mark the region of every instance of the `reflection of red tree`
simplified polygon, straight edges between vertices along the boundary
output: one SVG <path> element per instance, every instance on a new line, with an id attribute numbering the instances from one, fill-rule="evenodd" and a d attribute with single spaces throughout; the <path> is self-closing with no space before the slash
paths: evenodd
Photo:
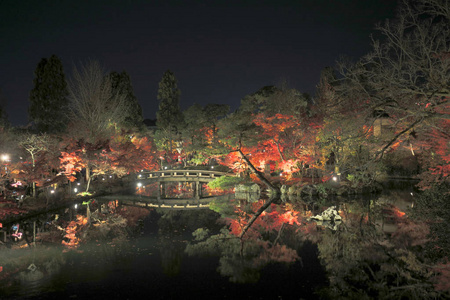
<path id="1" fill-rule="evenodd" d="M 260 216 L 253 224 L 246 235 L 252 237 L 256 237 L 260 236 L 262 232 L 278 231 L 281 230 L 282 226 L 291 225 L 301 225 L 302 218 L 299 214 L 299 212 L 287 207 L 274 204 L 272 204 L 269 210 L 271 212 L 264 211 Z M 239 236 L 244 228 L 247 224 L 252 216 L 240 207 L 236 207 L 236 218 L 227 218 L 227 222 L 230 226 L 230 230 L 233 235 Z M 265 203 L 261 200 L 252 204 L 252 211 L 256 211 Z"/>
<path id="2" fill-rule="evenodd" d="M 62 244 L 68 248 L 64 251 L 66 251 L 75 249 L 79 247 L 80 239 L 76 235 L 81 229 L 82 227 L 86 225 L 88 221 L 87 217 L 85 217 L 81 215 L 77 215 L 77 220 L 72 221 L 67 225 L 66 230 L 65 228 L 66 233 L 63 237 L 67 239 L 62 241 Z"/>

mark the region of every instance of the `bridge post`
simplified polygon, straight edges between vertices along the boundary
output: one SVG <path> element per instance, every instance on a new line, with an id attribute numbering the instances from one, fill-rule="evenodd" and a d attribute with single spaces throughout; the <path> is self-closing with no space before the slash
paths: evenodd
<path id="1" fill-rule="evenodd" d="M 194 195 L 195 199 L 200 199 L 201 189 L 201 184 L 199 187 L 200 182 L 198 181 L 195 182 Z M 200 188 L 200 192 L 199 190 Z"/>
<path id="2" fill-rule="evenodd" d="M 161 189 L 160 184 L 160 183 L 158 180 L 157 185 L 157 190 L 156 188 L 157 192 L 157 200 L 161 200 L 161 192 L 160 187 Z"/>
<path id="3" fill-rule="evenodd" d="M 160 182 L 160 198 L 164 198 L 162 199 L 166 198 L 165 186 L 165 182 L 161 181 L 163 182 Z"/>

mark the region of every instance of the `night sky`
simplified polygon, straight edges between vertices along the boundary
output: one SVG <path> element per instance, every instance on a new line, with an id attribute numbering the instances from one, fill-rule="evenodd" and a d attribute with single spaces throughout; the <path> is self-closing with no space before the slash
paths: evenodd
<path id="1" fill-rule="evenodd" d="M 28 95 L 33 86 L 34 71 L 41 58 L 55 54 L 62 60 L 66 76 L 70 77 L 74 65 L 91 60 L 98 60 L 106 71 L 125 71 L 130 74 L 135 94 L 143 108 L 144 118 L 155 118 L 158 102 L 156 98 L 158 84 L 164 72 L 169 69 L 175 73 L 181 92 L 181 105 L 184 109 L 195 103 L 204 105 L 208 103 L 228 104 L 235 110 L 243 97 L 266 85 L 276 85 L 286 80 L 291 87 L 313 95 L 322 68 L 335 65 L 336 60 L 343 55 L 355 60 L 370 50 L 370 34 L 375 33 L 374 24 L 394 16 L 397 0 L 356 0 L 266 1 L 262 0 L 248 1 L 95 1 L 91 0 L 65 1 L 36 0 L 32 1 L 0 0 L 0 96 L 6 104 L 9 119 L 13 125 L 27 125 Z"/>

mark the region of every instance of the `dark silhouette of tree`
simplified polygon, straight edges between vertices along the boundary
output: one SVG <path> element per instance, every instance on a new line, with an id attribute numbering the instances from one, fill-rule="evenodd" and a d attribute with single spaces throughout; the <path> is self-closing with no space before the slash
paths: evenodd
<path id="1" fill-rule="evenodd" d="M 52 55 L 49 59 L 42 58 L 35 71 L 35 77 L 33 81 L 34 87 L 29 94 L 30 105 L 28 111 L 30 120 L 34 122 L 37 130 L 41 132 L 52 133 L 64 131 L 67 125 L 67 102 L 68 91 L 62 63 L 56 55 Z"/>
<path id="2" fill-rule="evenodd" d="M 6 107 L 7 101 L 2 92 L 0 88 L 0 127 L 8 127 L 9 125 L 8 116 L 6 112 Z"/>
<path id="3" fill-rule="evenodd" d="M 173 144 L 177 141 L 177 136 L 180 132 L 183 121 L 183 116 L 180 109 L 180 90 L 177 85 L 177 80 L 174 75 L 170 70 L 167 70 L 159 83 L 157 98 L 159 101 L 159 109 L 157 113 L 157 125 L 158 129 L 157 138 L 159 141 L 158 145 L 162 146 L 172 154 Z"/>
<path id="4" fill-rule="evenodd" d="M 217 104 L 208 104 L 203 107 L 195 103 L 182 113 L 185 124 L 182 130 L 183 148 L 185 152 L 185 156 L 188 156 L 188 163 L 196 164 L 203 163 L 209 160 L 219 153 L 216 147 L 218 143 L 218 125 L 219 119 L 225 116 L 229 110 L 229 106 Z"/>
<path id="5" fill-rule="evenodd" d="M 134 94 L 132 85 L 130 77 L 127 72 L 124 71 L 120 73 L 115 72 L 111 72 L 108 76 L 111 84 L 112 90 L 112 94 L 115 95 L 119 94 L 121 95 L 125 95 L 125 104 L 127 107 L 127 115 L 124 117 L 123 124 L 118 124 L 126 129 L 139 128 L 143 127 L 143 123 L 142 109 L 136 98 Z"/>

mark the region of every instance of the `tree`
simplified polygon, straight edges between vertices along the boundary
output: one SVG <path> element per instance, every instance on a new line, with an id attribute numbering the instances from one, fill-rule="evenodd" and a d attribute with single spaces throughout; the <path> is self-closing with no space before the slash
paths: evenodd
<path id="1" fill-rule="evenodd" d="M 77 136 L 85 138 L 90 142 L 94 142 L 100 139 L 108 138 L 115 129 L 114 125 L 123 123 L 128 115 L 128 109 L 126 99 L 127 95 L 121 93 L 121 91 L 114 91 L 110 79 L 101 68 L 98 62 L 92 61 L 87 64 L 81 66 L 80 70 L 75 67 L 72 79 L 69 85 L 69 112 L 71 127 Z"/>
<path id="2" fill-rule="evenodd" d="M 183 117 L 180 108 L 179 102 L 181 93 L 177 85 L 177 80 L 174 75 L 170 70 L 167 70 L 159 83 L 157 98 L 160 102 L 159 105 L 159 109 L 157 113 L 157 125 L 159 133 L 158 136 L 161 144 L 165 145 L 165 147 L 171 154 L 173 149 L 173 144 L 177 138 L 177 136 L 181 131 L 181 126 L 183 123 Z"/>
<path id="3" fill-rule="evenodd" d="M 109 76 L 105 76 L 105 73 L 100 66 L 98 62 L 93 61 L 85 65 L 81 66 L 81 70 L 75 68 L 72 80 L 69 85 L 69 109 L 71 129 L 70 135 L 77 141 L 85 158 L 86 176 L 89 182 L 91 170 L 91 160 L 87 158 L 93 157 L 95 153 L 102 150 L 103 145 L 108 144 L 107 140 L 114 135 L 117 124 L 123 124 L 128 115 L 128 108 L 126 98 L 127 94 L 121 94 L 119 90 L 113 90 Z"/>
<path id="4" fill-rule="evenodd" d="M 218 125 L 219 119 L 225 116 L 229 110 L 229 105 L 209 104 L 203 107 L 197 104 L 196 103 L 183 112 L 183 117 L 185 124 L 184 128 L 182 130 L 183 148 L 187 157 L 188 162 L 196 164 L 203 163 L 214 157 L 218 154 L 217 148 L 218 140 Z"/>
<path id="5" fill-rule="evenodd" d="M 448 103 L 450 96 L 450 52 L 450 11 L 448 1 L 424 0 L 411 2 L 403 1 L 396 18 L 376 27 L 384 39 L 380 41 L 373 39 L 373 50 L 354 64 L 341 61 L 338 66 L 341 75 L 338 79 L 340 84 L 336 85 L 336 90 L 341 98 L 352 101 L 359 100 L 360 106 L 365 112 L 359 116 L 372 122 L 374 118 L 368 118 L 376 111 L 382 112 L 389 117 L 392 122 L 393 134 L 382 140 L 375 154 L 376 159 L 382 157 L 384 153 L 393 148 L 400 142 L 404 141 L 409 144 L 414 142 L 410 135 L 414 132 L 418 135 L 427 135 L 430 129 L 439 127 L 441 121 L 449 118 L 450 113 Z M 348 106 L 352 105 L 351 101 Z"/>
<path id="6" fill-rule="evenodd" d="M 9 126 L 8 116 L 5 109 L 7 103 L 5 98 L 0 88 L 0 127 L 5 127 Z"/>
<path id="7" fill-rule="evenodd" d="M 125 95 L 125 101 L 128 109 L 126 112 L 127 114 L 124 118 L 123 124 L 118 124 L 122 126 L 126 129 L 137 128 L 142 128 L 143 122 L 142 109 L 135 96 L 133 90 L 130 77 L 127 72 L 124 71 L 120 73 L 115 72 L 111 72 L 108 76 L 112 87 L 112 95 Z"/>
<path id="8" fill-rule="evenodd" d="M 49 137 L 44 134 L 39 135 L 35 134 L 28 134 L 23 137 L 21 143 L 20 141 L 20 145 L 31 157 L 32 167 L 31 172 L 32 182 L 32 187 L 33 197 L 36 197 L 36 177 L 40 175 L 36 173 L 36 162 L 39 154 L 46 151 L 49 146 Z"/>
<path id="9" fill-rule="evenodd" d="M 64 131 L 67 125 L 67 117 L 68 91 L 62 63 L 56 55 L 52 55 L 49 59 L 43 57 L 35 70 L 35 77 L 33 81 L 34 86 L 30 93 L 30 105 L 28 111 L 30 120 L 34 122 L 37 130 L 41 132 L 52 133 Z"/>

